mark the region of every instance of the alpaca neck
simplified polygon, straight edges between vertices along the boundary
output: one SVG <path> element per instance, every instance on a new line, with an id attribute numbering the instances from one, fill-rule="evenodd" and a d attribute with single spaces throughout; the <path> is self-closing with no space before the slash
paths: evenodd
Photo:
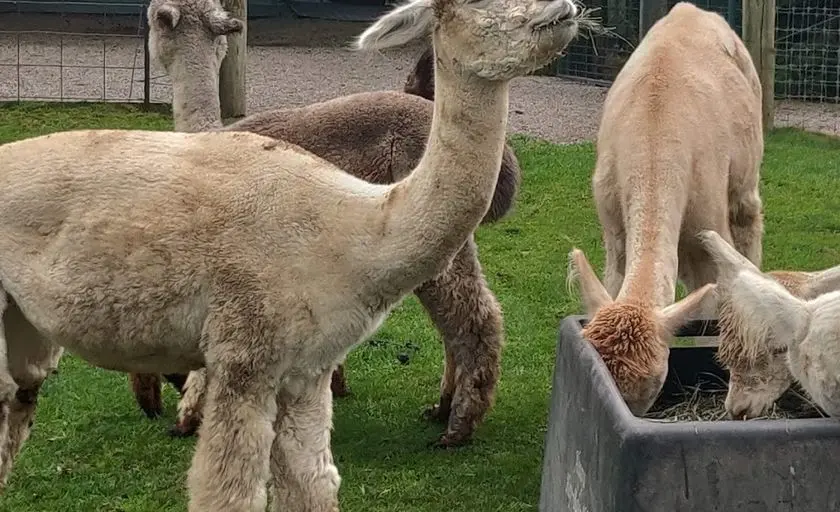
<path id="1" fill-rule="evenodd" d="M 674 233 L 669 232 L 668 222 L 652 211 L 633 217 L 640 220 L 638 225 L 628 227 L 626 241 L 626 275 L 617 298 L 646 304 L 659 308 L 672 304 L 675 299 L 678 260 L 677 255 L 678 232 Z"/>
<path id="2" fill-rule="evenodd" d="M 169 73 L 172 82 L 173 94 L 173 111 L 175 132 L 199 132 L 222 128 L 218 80 L 219 75 L 211 63 L 200 63 L 192 62 L 185 65 L 175 65 Z"/>
<path id="3" fill-rule="evenodd" d="M 426 149 L 417 166 L 408 178 L 395 185 L 388 195 L 384 206 L 384 235 L 382 255 L 388 259 L 388 267 L 393 270 L 388 279 L 399 288 L 412 288 L 439 273 L 477 227 L 489 207 L 498 177 L 505 140 L 508 111 L 508 82 L 484 80 L 474 76 L 464 77 L 442 67 L 435 59 L 435 94 L 434 113 Z"/>

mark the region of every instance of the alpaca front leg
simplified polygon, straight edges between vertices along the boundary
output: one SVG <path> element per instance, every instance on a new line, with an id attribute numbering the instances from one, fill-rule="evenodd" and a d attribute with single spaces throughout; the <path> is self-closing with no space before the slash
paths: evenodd
<path id="1" fill-rule="evenodd" d="M 440 403 L 430 411 L 440 417 L 449 408 L 447 430 L 437 442 L 438 446 L 457 446 L 469 441 L 478 425 L 492 406 L 500 370 L 501 351 L 504 342 L 501 306 L 487 285 L 478 259 L 476 246 L 471 236 L 448 267 L 432 281 L 426 283 L 415 292 L 442 335 L 448 359 L 442 380 Z"/>
<path id="2" fill-rule="evenodd" d="M 332 421 L 332 393 L 330 388 L 331 372 L 327 371 L 315 379 L 294 382 L 301 385 L 299 391 L 284 390 L 277 399 L 279 412 L 276 425 L 276 435 L 271 454 L 271 511 L 276 512 L 338 512 L 338 491 L 340 484 L 339 473 L 333 462 L 330 444 Z"/>
<path id="3" fill-rule="evenodd" d="M 193 435 L 200 426 L 202 419 L 202 411 L 204 407 L 206 388 L 206 368 L 201 369 L 190 372 L 183 386 L 182 395 L 178 403 L 178 414 L 176 423 L 169 431 L 171 435 L 178 437 L 185 437 Z"/>
<path id="4" fill-rule="evenodd" d="M 8 338 L 8 365 L 10 373 L 18 386 L 14 398 L 8 405 L 7 413 L 6 434 L 0 449 L 0 487 L 4 486 L 11 472 L 15 460 L 23 445 L 30 435 L 34 421 L 39 393 L 44 381 L 54 373 L 64 352 L 63 348 L 44 340 L 25 318 L 16 306 L 11 306 L 4 316 L 4 325 Z"/>
<path id="5" fill-rule="evenodd" d="M 189 500 L 189 512 L 264 512 L 267 503 L 266 486 L 269 476 L 269 460 L 274 434 L 274 423 L 277 413 L 275 382 L 271 372 L 264 368 L 255 368 L 256 364 L 236 364 L 229 367 L 222 365 L 207 369 L 207 401 L 192 464 L 188 474 Z"/>
<path id="6" fill-rule="evenodd" d="M 615 299 L 619 293 L 625 277 L 626 255 L 625 237 L 623 233 L 608 233 L 605 231 L 603 238 L 605 249 L 605 255 L 604 286 L 612 298 Z"/>

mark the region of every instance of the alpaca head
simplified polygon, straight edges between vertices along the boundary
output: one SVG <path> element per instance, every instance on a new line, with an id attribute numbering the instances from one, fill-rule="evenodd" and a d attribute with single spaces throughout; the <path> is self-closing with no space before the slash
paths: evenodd
<path id="1" fill-rule="evenodd" d="M 705 249 L 716 263 L 718 271 L 719 343 L 717 358 L 730 372 L 729 389 L 725 405 L 729 418 L 753 418 L 761 415 L 787 390 L 793 380 L 787 365 L 787 351 L 790 344 L 802 338 L 809 316 L 803 302 L 794 296 L 801 283 L 788 279 L 785 274 L 770 276 L 764 274 L 751 262 L 737 251 L 716 232 L 703 230 L 698 236 Z"/>
<path id="2" fill-rule="evenodd" d="M 410 0 L 386 14 L 361 34 L 354 43 L 357 49 L 382 49 L 401 45 L 433 35 L 434 52 L 438 65 L 458 76 L 476 76 L 489 80 L 508 80 L 531 72 L 547 64 L 577 36 L 579 7 L 571 0 Z"/>
<path id="3" fill-rule="evenodd" d="M 778 398 L 790 387 L 794 380 L 788 368 L 786 349 L 768 350 L 768 340 L 746 341 L 737 338 L 743 334 L 738 332 L 732 322 L 727 320 L 731 317 L 731 303 L 727 302 L 724 306 L 725 320 L 723 324 L 717 358 L 730 373 L 725 409 L 730 419 L 751 419 L 764 415 Z M 804 272 L 777 271 L 766 274 L 778 282 L 794 295 L 801 297 L 807 293 L 811 274 Z M 754 352 L 750 354 L 745 350 L 748 346 Z"/>
<path id="4" fill-rule="evenodd" d="M 614 301 L 596 275 L 582 251 L 574 248 L 570 255 L 569 282 L 577 281 L 589 320 L 582 333 L 598 352 L 609 370 L 630 410 L 636 415 L 642 415 L 652 406 L 661 390 L 668 372 L 669 341 L 675 331 L 701 309 L 707 296 L 714 290 L 715 285 L 708 284 L 696 290 L 680 301 L 661 309 L 632 299 Z"/>
<path id="5" fill-rule="evenodd" d="M 217 74 L 227 51 L 227 34 L 242 32 L 244 25 L 242 21 L 233 17 L 222 8 L 218 0 L 151 0 L 147 13 L 149 25 L 149 45 L 150 57 L 161 64 L 171 76 L 174 70 L 172 66 L 179 65 L 198 68 L 209 65 Z"/>

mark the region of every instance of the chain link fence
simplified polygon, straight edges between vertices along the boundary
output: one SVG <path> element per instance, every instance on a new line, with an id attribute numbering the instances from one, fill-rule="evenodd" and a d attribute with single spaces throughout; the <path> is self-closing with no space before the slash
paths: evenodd
<path id="1" fill-rule="evenodd" d="M 57 1 L 0 0 L 0 101 L 87 101 L 133 103 L 153 101 L 153 77 L 145 46 L 145 3 L 130 0 L 120 3 Z"/>

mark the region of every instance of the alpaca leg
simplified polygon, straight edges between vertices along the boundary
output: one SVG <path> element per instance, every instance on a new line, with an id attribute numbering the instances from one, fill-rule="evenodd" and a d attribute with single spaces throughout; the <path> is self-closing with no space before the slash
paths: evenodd
<path id="1" fill-rule="evenodd" d="M 730 203 L 729 224 L 734 248 L 761 269 L 762 251 L 762 242 L 764 226 L 762 207 L 762 202 L 757 187 L 753 187 L 743 192 L 730 194 Z"/>
<path id="2" fill-rule="evenodd" d="M 626 264 L 626 250 L 624 233 L 607 233 L 605 232 L 603 236 L 605 251 L 605 260 L 604 285 L 607 291 L 614 300 L 617 296 L 623 283 Z"/>
<path id="3" fill-rule="evenodd" d="M 163 411 L 161 392 L 161 380 L 159 374 L 149 373 L 131 373 L 130 378 L 133 394 L 138 405 L 147 417 L 151 419 L 160 416 Z"/>
<path id="4" fill-rule="evenodd" d="M 260 365 L 258 357 L 250 357 L 247 361 L 219 362 L 206 370 L 207 401 L 192 463 L 188 474 L 189 512 L 263 512 L 267 504 L 266 487 L 269 477 L 269 462 L 271 446 L 275 436 L 273 426 L 277 412 L 274 370 L 267 365 Z"/>
<path id="5" fill-rule="evenodd" d="M 678 251 L 678 274 L 686 288 L 686 292 L 690 293 L 709 283 L 717 282 L 717 267 L 701 245 L 691 240 L 683 240 Z M 708 294 L 702 304 L 691 317 L 695 319 L 711 319 L 717 317 L 717 301 L 714 294 Z M 722 221 L 724 228 L 719 230 L 720 236 L 729 243 L 732 244 L 732 237 Z"/>
<path id="6" fill-rule="evenodd" d="M 64 349 L 44 340 L 25 318 L 16 306 L 11 305 L 4 316 L 4 327 L 8 336 L 9 350 L 9 370 L 18 386 L 15 396 L 9 405 L 7 431 L 0 453 L 0 487 L 4 486 L 11 472 L 16 456 L 29 436 L 33 425 L 39 392 L 44 381 L 55 372 Z"/>
<path id="7" fill-rule="evenodd" d="M 183 392 L 178 404 L 178 413 L 175 425 L 169 429 L 169 433 L 174 436 L 179 437 L 187 437 L 193 435 L 199 427 L 202 421 L 202 417 L 205 400 L 206 386 L 206 368 L 201 369 L 190 372 L 183 387 Z"/>
<path id="8" fill-rule="evenodd" d="M 444 423 L 448 423 L 451 412 L 452 401 L 455 391 L 455 373 L 456 369 L 454 353 L 450 345 L 444 343 L 444 370 L 441 378 L 440 387 L 440 398 L 438 403 L 433 405 L 426 410 L 425 414 L 426 418 L 430 420 Z"/>
<path id="9" fill-rule="evenodd" d="M 437 443 L 442 446 L 454 446 L 468 442 L 477 426 L 484 418 L 493 403 L 496 385 L 499 377 L 501 353 L 504 340 L 501 306 L 487 285 L 477 255 L 477 248 L 471 236 L 445 271 L 434 279 L 424 284 L 415 292 L 443 337 L 447 359 L 441 386 L 440 401 L 430 414 L 441 416 L 449 409 L 447 430 Z"/>
<path id="10" fill-rule="evenodd" d="M 340 484 L 340 476 L 334 464 L 330 446 L 332 422 L 332 395 L 330 387 L 331 372 L 325 372 L 319 377 L 296 382 L 294 386 L 300 389 L 282 391 L 278 398 L 278 415 L 276 425 L 276 434 L 271 455 L 271 510 L 275 512 L 338 512 L 338 491 Z"/>
<path id="11" fill-rule="evenodd" d="M 341 397 L 348 396 L 350 392 L 344 373 L 344 365 L 340 363 L 332 374 L 331 385 L 331 391 L 335 397 Z"/>
<path id="12" fill-rule="evenodd" d="M 175 425 L 169 431 L 171 435 L 179 437 L 187 437 L 193 435 L 200 425 L 205 391 L 205 370 L 201 369 L 190 373 L 180 388 L 181 398 L 178 405 L 178 416 Z M 334 395 L 340 397 L 349 395 L 350 391 L 346 384 L 343 369 L 343 365 L 339 365 L 332 376 L 331 388 Z M 167 379 L 174 383 L 170 376 L 164 375 Z"/>
<path id="13" fill-rule="evenodd" d="M 180 374 L 163 374 L 164 379 L 170 383 L 178 392 L 182 397 L 184 392 L 184 388 L 188 375 Z"/>

